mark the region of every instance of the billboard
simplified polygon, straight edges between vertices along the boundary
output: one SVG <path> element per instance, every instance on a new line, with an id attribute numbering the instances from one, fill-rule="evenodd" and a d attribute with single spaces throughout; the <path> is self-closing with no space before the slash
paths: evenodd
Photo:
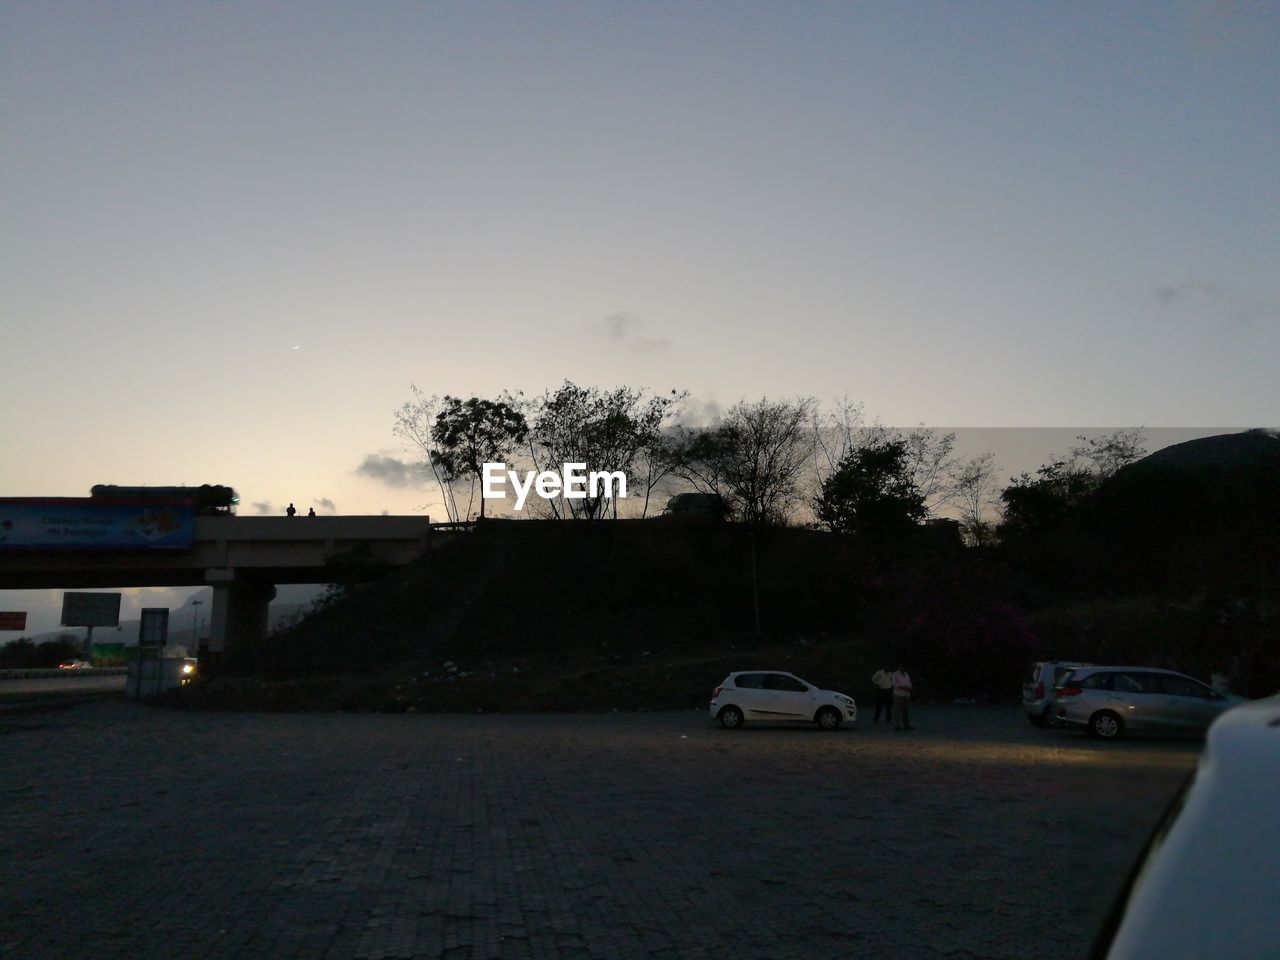
<path id="1" fill-rule="evenodd" d="M 83 626 L 87 627 L 106 626 L 118 626 L 121 593 L 64 592 L 64 597 L 61 624 L 67 626 Z"/>
<path id="2" fill-rule="evenodd" d="M 26 629 L 26 612 L 8 612 L 0 611 L 0 631 L 22 631 Z"/>
<path id="3" fill-rule="evenodd" d="M 0 551 L 19 550 L 129 550 L 190 549 L 194 540 L 194 509 L 189 501 L 108 500 L 84 498 L 0 498 Z"/>

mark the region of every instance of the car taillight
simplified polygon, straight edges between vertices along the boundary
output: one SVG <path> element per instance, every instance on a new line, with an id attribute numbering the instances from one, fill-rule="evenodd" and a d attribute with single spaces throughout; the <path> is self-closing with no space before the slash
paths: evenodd
<path id="1" fill-rule="evenodd" d="M 715 699 L 719 695 L 723 688 L 719 686 L 714 689 L 712 696 L 712 699 Z"/>
<path id="2" fill-rule="evenodd" d="M 1060 698 L 1077 696 L 1082 693 L 1082 688 L 1075 686 L 1067 686 L 1057 690 L 1057 696 Z"/>
<path id="3" fill-rule="evenodd" d="M 1034 699 L 1042 699 L 1044 696 L 1044 686 L 1043 682 L 1039 682 L 1035 685 L 1034 692 Z"/>

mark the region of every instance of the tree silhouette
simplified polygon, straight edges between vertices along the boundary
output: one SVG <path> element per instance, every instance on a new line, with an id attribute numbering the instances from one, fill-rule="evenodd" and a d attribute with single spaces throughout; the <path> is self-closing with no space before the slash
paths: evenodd
<path id="1" fill-rule="evenodd" d="M 682 430 L 673 444 L 672 454 L 678 463 L 675 473 L 694 485 L 701 492 L 718 494 L 742 521 L 752 525 L 786 524 L 799 497 L 800 486 L 813 456 L 812 422 L 815 403 L 811 397 L 773 402 L 764 398 L 756 402 L 739 402 L 729 409 L 719 422 L 708 428 Z"/>
<path id="2" fill-rule="evenodd" d="M 587 471 L 622 472 L 629 475 L 638 461 L 645 461 L 648 475 L 646 493 L 657 480 L 651 477 L 655 470 L 667 471 L 659 462 L 663 454 L 662 427 L 686 395 L 673 390 L 668 395 L 646 396 L 645 391 L 623 386 L 607 391 L 594 387 L 583 387 L 567 380 L 556 391 L 547 393 L 534 404 L 533 422 L 529 432 L 531 458 L 536 468 L 558 469 L 564 463 L 585 463 Z M 616 499 L 590 495 L 580 500 L 546 500 L 547 508 L 557 518 L 599 519 L 611 511 L 617 517 Z"/>
<path id="3" fill-rule="evenodd" d="M 475 480 L 481 476 L 484 464 L 488 462 L 504 462 L 517 445 L 524 441 L 528 433 L 528 423 L 511 396 L 505 394 L 496 401 L 472 396 L 466 400 L 446 395 L 434 420 L 433 434 L 437 447 L 430 454 L 434 466 L 438 468 L 447 483 L 465 479 Z M 485 501 L 483 495 L 480 499 L 480 519 L 485 517 Z"/>
<path id="4" fill-rule="evenodd" d="M 925 499 L 913 475 L 911 451 L 907 439 L 899 437 L 877 439 L 849 450 L 823 484 L 820 494 L 813 505 L 819 523 L 838 533 L 850 533 L 885 540 L 908 533 L 926 514 Z"/>

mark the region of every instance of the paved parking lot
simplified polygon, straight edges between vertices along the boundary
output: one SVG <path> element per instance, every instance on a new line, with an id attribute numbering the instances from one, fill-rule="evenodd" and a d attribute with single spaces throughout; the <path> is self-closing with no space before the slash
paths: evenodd
<path id="1" fill-rule="evenodd" d="M 1079 957 L 1146 834 L 1195 761 L 1197 743 L 1092 743 L 1075 733 L 1031 728 L 1015 708 L 921 707 L 910 734 L 868 727 L 825 734 L 808 729 L 719 731 L 700 713 L 575 716 L 285 715 L 184 714 L 123 702 L 98 702 L 61 711 L 0 716 L 0 958 L 12 958 L 482 958 L 790 958 L 839 957 L 974 958 Z"/>

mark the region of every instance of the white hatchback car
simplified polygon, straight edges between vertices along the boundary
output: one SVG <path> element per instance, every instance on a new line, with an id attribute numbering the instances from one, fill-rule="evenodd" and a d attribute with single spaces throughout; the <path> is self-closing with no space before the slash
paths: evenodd
<path id="1" fill-rule="evenodd" d="M 744 671 L 731 673 L 713 692 L 709 708 L 710 716 L 728 730 L 739 728 L 747 721 L 815 723 L 821 729 L 834 730 L 844 722 L 856 723 L 857 707 L 853 698 L 838 692 L 820 689 L 792 674 L 778 671 Z"/>

